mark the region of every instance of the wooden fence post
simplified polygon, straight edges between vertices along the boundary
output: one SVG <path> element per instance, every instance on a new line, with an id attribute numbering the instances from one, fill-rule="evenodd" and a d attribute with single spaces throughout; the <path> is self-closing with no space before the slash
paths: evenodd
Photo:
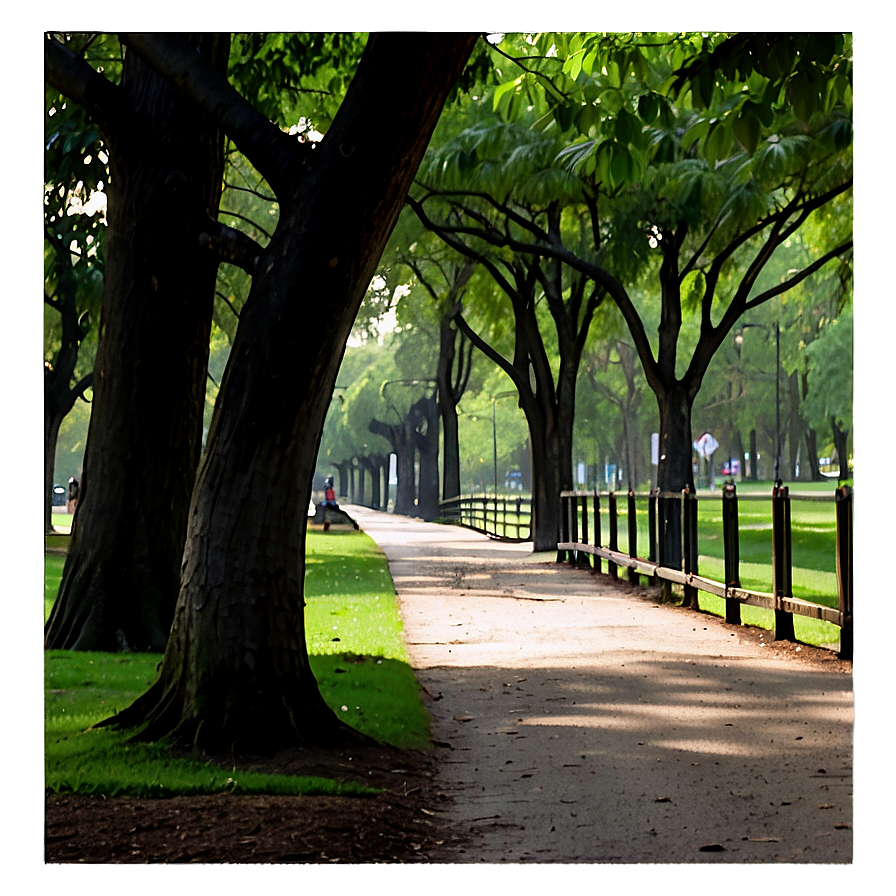
<path id="1" fill-rule="evenodd" d="M 593 498 L 594 502 L 594 547 L 601 547 L 601 537 L 602 539 L 600 516 L 600 498 L 596 487 Z M 602 573 L 602 562 L 599 556 L 595 554 L 594 561 L 593 570 L 598 573 Z"/>
<path id="2" fill-rule="evenodd" d="M 736 487 L 733 481 L 725 484 L 723 491 L 722 513 L 723 519 L 723 539 L 725 570 L 725 580 L 726 588 L 739 588 L 741 584 L 739 576 L 739 519 Z M 725 618 L 728 623 L 737 625 L 741 624 L 741 605 L 738 599 L 726 597 L 725 602 Z"/>
<path id="3" fill-rule="evenodd" d="M 838 605 L 841 615 L 840 647 L 839 656 L 844 659 L 853 660 L 853 529 L 852 525 L 853 511 L 853 503 L 852 490 L 846 486 L 840 486 L 836 492 L 837 546 L 836 555 L 836 566 L 838 586 Z"/>
<path id="4" fill-rule="evenodd" d="M 638 557 L 637 542 L 638 540 L 636 510 L 636 504 L 634 491 L 630 489 L 628 493 L 628 553 L 630 557 L 634 558 Z M 628 571 L 628 575 L 630 583 L 637 586 L 640 586 L 640 577 L 638 573 L 635 569 L 630 567 Z"/>
<path id="5" fill-rule="evenodd" d="M 577 498 L 574 493 L 573 496 L 567 499 L 567 511 L 568 541 L 578 543 L 578 513 Z M 567 553 L 567 560 L 570 565 L 575 565 L 577 561 L 577 551 L 572 550 Z"/>
<path id="6" fill-rule="evenodd" d="M 566 498 L 561 495 L 559 499 L 560 505 L 560 510 L 558 522 L 559 529 L 558 536 L 558 542 L 564 542 L 568 541 L 567 535 L 566 514 Z M 556 563 L 562 563 L 566 558 L 566 551 L 558 548 Z"/>
<path id="7" fill-rule="evenodd" d="M 773 569 L 773 590 L 775 598 L 774 615 L 775 619 L 774 640 L 782 640 L 795 641 L 793 615 L 783 609 L 782 597 L 792 597 L 792 572 L 789 487 L 776 485 L 773 490 L 773 549 L 772 553 Z"/>
<path id="8" fill-rule="evenodd" d="M 618 528 L 617 505 L 615 493 L 611 491 L 609 494 L 609 550 L 618 551 Z M 608 571 L 612 579 L 618 579 L 618 565 L 608 560 Z"/>
<path id="9" fill-rule="evenodd" d="M 589 539 L 588 534 L 588 497 L 586 493 L 581 496 L 582 518 L 581 544 L 588 544 Z M 578 560 L 579 564 L 589 568 L 591 568 L 590 556 L 587 552 L 583 551 L 579 553 Z"/>
<path id="10" fill-rule="evenodd" d="M 658 489 L 652 489 L 649 496 L 648 503 L 648 559 L 653 563 L 658 563 L 657 544 L 657 503 Z M 658 580 L 656 576 L 650 576 L 650 582 L 651 586 L 655 586 Z"/>
<path id="11" fill-rule="evenodd" d="M 688 574 L 698 574 L 697 513 L 697 496 L 687 488 L 682 491 L 682 529 L 683 533 L 682 556 L 682 571 Z M 684 589 L 684 596 L 683 605 L 695 609 L 699 609 L 698 589 L 694 586 L 685 584 Z"/>
<path id="12" fill-rule="evenodd" d="M 682 569 L 682 536 L 681 499 L 680 495 L 670 492 L 660 492 L 658 500 L 658 532 L 659 562 L 660 566 L 676 569 Z M 668 601 L 672 600 L 672 589 L 670 580 L 662 579 L 662 601 Z"/>

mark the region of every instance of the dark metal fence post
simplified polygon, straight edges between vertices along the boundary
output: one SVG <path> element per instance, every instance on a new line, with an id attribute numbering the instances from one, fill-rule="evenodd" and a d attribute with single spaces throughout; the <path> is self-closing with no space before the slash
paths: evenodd
<path id="1" fill-rule="evenodd" d="M 609 549 L 613 551 L 618 551 L 618 529 L 617 506 L 615 493 L 611 491 L 609 494 Z M 608 571 L 610 575 L 614 580 L 618 578 L 618 568 L 616 563 L 608 560 Z"/>
<path id="2" fill-rule="evenodd" d="M 792 597 L 792 572 L 790 534 L 790 501 L 788 488 L 776 485 L 773 490 L 773 557 L 773 590 L 775 598 L 775 623 L 774 636 L 775 640 L 795 641 L 793 616 L 783 608 L 783 597 Z"/>
<path id="3" fill-rule="evenodd" d="M 681 498 L 680 494 L 669 492 L 660 492 L 658 502 L 658 528 L 659 562 L 660 566 L 675 569 L 682 569 L 682 535 Z M 672 597 L 671 581 L 662 579 L 662 600 L 669 601 Z"/>
<path id="4" fill-rule="evenodd" d="M 594 503 L 594 547 L 601 547 L 601 540 L 602 536 L 600 514 L 600 498 L 597 489 L 595 488 L 593 499 Z M 602 562 L 599 556 L 595 554 L 593 570 L 598 573 L 602 573 Z"/>
<path id="5" fill-rule="evenodd" d="M 726 588 L 739 588 L 741 584 L 739 577 L 739 519 L 736 487 L 733 481 L 725 484 L 723 491 L 722 511 L 723 523 L 723 539 L 725 570 L 725 582 Z M 737 625 L 741 624 L 741 602 L 735 598 L 726 597 L 725 604 L 725 618 L 728 623 Z"/>
<path id="6" fill-rule="evenodd" d="M 568 541 L 575 543 L 578 542 L 578 515 L 577 498 L 574 493 L 572 497 L 567 498 L 567 523 Z M 577 551 L 571 549 L 567 554 L 567 560 L 570 565 L 574 565 L 577 561 Z"/>
<path id="7" fill-rule="evenodd" d="M 559 528 L 558 537 L 558 542 L 568 542 L 568 537 L 566 519 L 566 503 L 567 499 L 561 495 L 559 499 L 560 508 L 558 524 Z M 562 563 L 566 558 L 566 551 L 558 548 L 556 563 Z"/>
<path id="8" fill-rule="evenodd" d="M 653 489 L 650 493 L 648 501 L 648 559 L 654 563 L 658 563 L 657 544 L 657 501 L 658 489 Z M 650 582 L 651 586 L 655 586 L 658 580 L 656 576 L 650 576 Z"/>
<path id="9" fill-rule="evenodd" d="M 686 488 L 682 493 L 682 524 L 683 534 L 682 557 L 682 571 L 688 574 L 698 574 L 697 511 L 697 495 Z M 685 584 L 684 589 L 684 596 L 683 605 L 695 609 L 699 609 L 698 589 L 694 586 Z"/>
<path id="10" fill-rule="evenodd" d="M 582 525 L 581 538 L 581 543 L 587 545 L 589 541 L 588 530 L 588 495 L 584 493 L 581 497 L 582 516 L 581 521 Z M 578 560 L 579 564 L 591 568 L 590 556 L 586 551 L 579 552 Z"/>
<path id="11" fill-rule="evenodd" d="M 841 616 L 840 648 L 839 656 L 844 659 L 853 660 L 853 503 L 852 490 L 846 486 L 840 486 L 836 492 L 837 543 L 836 562 L 838 589 L 838 606 Z"/>
<path id="12" fill-rule="evenodd" d="M 630 489 L 628 493 L 628 553 L 631 558 L 638 558 L 638 553 L 637 545 L 638 539 L 636 509 L 636 504 L 634 491 Z M 630 583 L 637 586 L 640 585 L 640 577 L 638 573 L 635 569 L 630 567 L 628 571 L 628 575 Z"/>

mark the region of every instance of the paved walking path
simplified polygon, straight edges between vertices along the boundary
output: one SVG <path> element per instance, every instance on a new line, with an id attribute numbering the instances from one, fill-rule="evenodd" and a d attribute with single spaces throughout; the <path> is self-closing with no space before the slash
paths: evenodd
<path id="1" fill-rule="evenodd" d="M 441 743 L 441 766 L 454 820 L 474 835 L 465 852 L 442 857 L 447 862 L 582 863 L 847 863 L 852 858 L 852 677 L 841 662 L 811 663 L 764 646 L 738 628 L 688 610 L 658 605 L 639 591 L 531 553 L 531 546 L 504 544 L 460 528 L 435 525 L 352 506 L 345 508 L 386 553 L 399 598 L 411 662 L 429 698 L 434 740 Z"/>

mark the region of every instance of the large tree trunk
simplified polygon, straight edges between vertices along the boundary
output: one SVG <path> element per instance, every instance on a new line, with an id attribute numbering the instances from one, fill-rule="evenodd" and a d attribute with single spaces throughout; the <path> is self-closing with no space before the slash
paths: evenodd
<path id="1" fill-rule="evenodd" d="M 155 738 L 171 733 L 202 748 L 269 751 L 292 744 L 330 745 L 357 737 L 324 704 L 309 665 L 303 618 L 306 514 L 295 514 L 294 495 L 298 488 L 300 508 L 307 506 L 324 421 L 350 329 L 447 95 L 473 46 L 475 35 L 373 35 L 345 100 L 326 138 L 284 184 L 280 220 L 245 304 L 215 412 L 192 504 L 180 594 L 170 638 L 158 679 L 149 691 L 108 723 L 126 727 L 141 725 L 140 737 Z M 401 103 L 390 103 L 389 128 L 382 128 L 383 102 L 396 96 Z M 308 354 L 308 332 L 318 334 Z"/>
<path id="2" fill-rule="evenodd" d="M 532 513 L 531 532 L 534 551 L 555 551 L 560 534 L 561 492 L 573 489 L 572 450 L 577 359 L 574 364 L 561 362 L 557 388 L 552 397 L 552 383 L 547 377 L 551 374 L 541 365 L 535 365 L 536 390 L 522 388 L 520 405 L 527 420 L 531 449 L 532 475 Z"/>
<path id="3" fill-rule="evenodd" d="M 693 398 L 681 383 L 677 382 L 665 390 L 656 392 L 660 418 L 660 453 L 658 471 L 658 488 L 661 494 L 659 505 L 660 542 L 662 564 L 680 570 L 682 561 L 681 501 L 674 497 L 666 497 L 662 493 L 680 494 L 684 489 L 694 490 L 691 418 Z"/>
<path id="4" fill-rule="evenodd" d="M 176 95 L 174 89 L 131 54 L 127 54 L 121 85 L 145 129 L 136 129 L 111 143 L 101 336 L 96 359 L 93 404 L 75 525 L 58 597 L 46 629 L 45 647 L 87 650 L 164 650 L 178 591 L 189 503 L 200 453 L 209 339 L 217 263 L 211 252 L 200 247 L 199 235 L 209 210 L 216 215 L 222 185 L 223 145 L 220 133 Z M 202 53 L 220 67 L 226 66 L 229 41 L 208 34 L 198 41 Z"/>
<path id="5" fill-rule="evenodd" d="M 459 399 L 453 392 L 452 374 L 456 353 L 455 345 L 459 334 L 453 324 L 451 316 L 445 315 L 440 322 L 440 351 L 436 375 L 439 413 L 441 418 L 443 447 L 442 499 L 457 498 L 460 494 L 460 472 L 457 406 Z"/>
<path id="6" fill-rule="evenodd" d="M 435 397 L 424 397 L 414 404 L 414 417 L 419 421 L 415 429 L 415 441 L 418 453 L 420 466 L 419 473 L 417 515 L 425 521 L 431 521 L 439 518 L 439 416 Z"/>
<path id="7" fill-rule="evenodd" d="M 531 418 L 527 415 L 530 433 L 532 468 L 532 529 L 533 551 L 555 551 L 560 533 L 560 492 L 572 489 L 571 456 L 571 439 L 565 437 L 556 426 L 548 423 L 544 414 L 538 414 Z"/>
<path id="8" fill-rule="evenodd" d="M 333 464 L 337 471 L 338 476 L 337 495 L 340 496 L 347 497 L 349 493 L 348 486 L 348 462 L 343 462 Z"/>
<path id="9" fill-rule="evenodd" d="M 848 464 L 848 442 L 849 430 L 841 429 L 837 422 L 836 418 L 831 417 L 831 424 L 834 443 L 840 468 L 838 479 L 843 480 L 848 479 L 850 475 Z"/>
<path id="10" fill-rule="evenodd" d="M 373 418 L 368 425 L 372 433 L 380 435 L 388 441 L 396 458 L 397 486 L 393 512 L 403 515 L 413 515 L 415 510 L 415 452 L 412 428 L 408 420 L 395 424 L 388 424 Z"/>

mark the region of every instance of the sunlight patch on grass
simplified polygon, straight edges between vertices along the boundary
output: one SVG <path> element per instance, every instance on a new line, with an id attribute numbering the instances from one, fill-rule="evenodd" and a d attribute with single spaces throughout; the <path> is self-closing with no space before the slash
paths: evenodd
<path id="1" fill-rule="evenodd" d="M 51 651 L 45 652 L 45 749 L 47 792 L 162 797 L 184 794 L 228 792 L 253 793 L 369 795 L 368 788 L 326 780 L 230 771 L 208 763 L 173 757 L 165 744 L 128 744 L 126 732 L 87 729 L 131 704 L 154 681 L 162 654 L 140 654 Z M 430 743 L 430 718 L 420 699 L 420 689 L 406 655 L 394 588 L 384 555 L 370 538 L 361 532 L 338 533 L 309 533 L 307 546 L 306 631 L 311 666 L 325 700 L 343 721 L 380 741 L 403 747 L 427 748 Z M 48 613 L 56 596 L 64 558 L 48 554 L 45 602 Z"/>

